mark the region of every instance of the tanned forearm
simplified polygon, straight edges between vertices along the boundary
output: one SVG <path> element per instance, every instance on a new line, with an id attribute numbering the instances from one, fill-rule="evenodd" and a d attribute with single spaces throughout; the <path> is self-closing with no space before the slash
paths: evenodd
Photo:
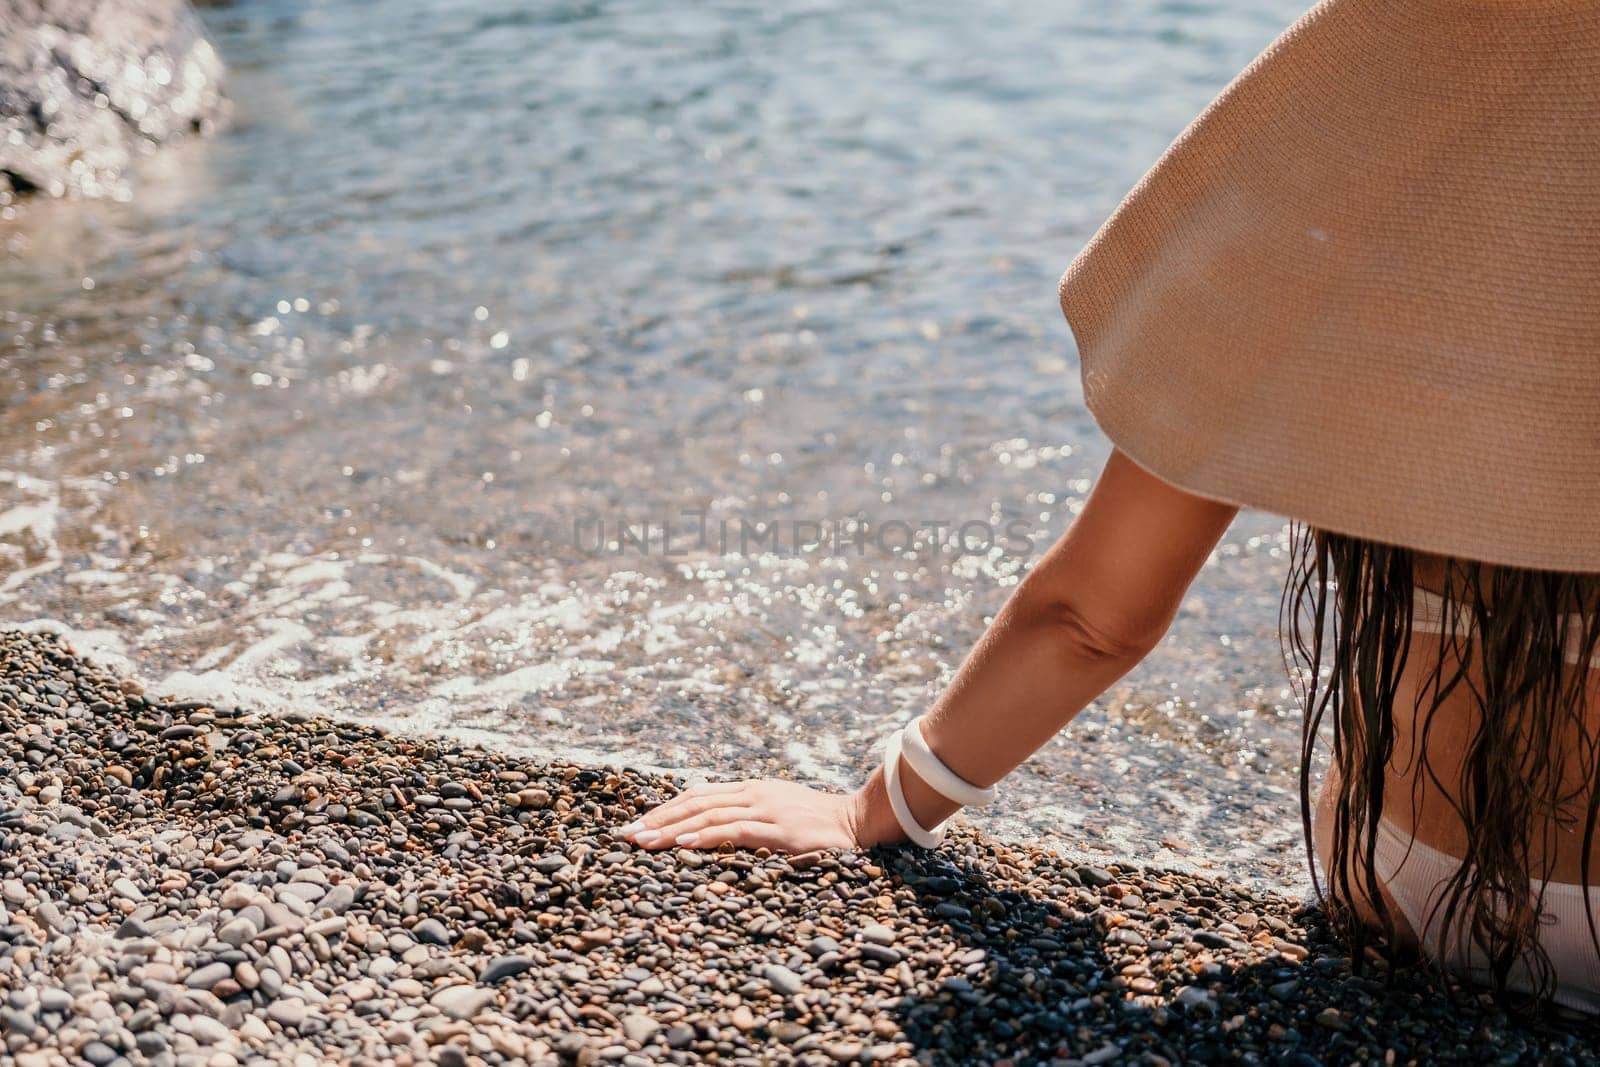
<path id="1" fill-rule="evenodd" d="M 1086 706 L 1140 662 L 1146 650 L 1138 645 L 1119 650 L 1100 646 L 1070 617 L 1036 604 L 1025 587 L 1006 604 L 928 715 L 923 730 L 930 746 L 957 775 L 980 788 L 996 783 L 1049 741 Z M 883 769 L 880 765 L 860 791 L 858 809 L 871 826 L 863 827 L 868 839 L 894 839 L 900 836 L 885 790 Z M 900 771 L 909 808 L 922 826 L 933 827 L 959 808 L 925 785 L 902 759 Z"/>
<path id="2" fill-rule="evenodd" d="M 1001 611 L 929 713 L 923 732 L 930 746 L 954 773 L 983 788 L 1000 780 L 1058 733 L 1074 716 L 1140 662 L 1168 628 L 1191 581 L 1237 510 L 1233 507 L 1179 493 L 1116 454 L 1079 519 L 1045 555 Z M 865 840 L 899 839 L 880 766 L 857 794 L 855 807 Z M 909 808 L 922 826 L 932 828 L 958 807 L 929 788 L 901 760 L 900 771 Z"/>

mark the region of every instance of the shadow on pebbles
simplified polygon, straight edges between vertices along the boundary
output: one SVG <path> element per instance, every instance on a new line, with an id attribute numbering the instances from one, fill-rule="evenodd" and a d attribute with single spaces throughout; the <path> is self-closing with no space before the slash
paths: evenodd
<path id="1" fill-rule="evenodd" d="M 623 770 L 533 762 L 355 725 L 153 700 L 49 636 L 1 633 L 0 666 L 0 1036 L 17 1067 L 86 1062 L 94 1065 L 658 1063 L 1283 1063 L 1594 1062 L 1584 1030 L 1516 1019 L 1481 998 L 1454 996 L 1418 975 L 1355 975 L 1314 914 L 1289 901 L 1207 879 L 1127 865 L 1096 868 L 959 830 L 943 850 L 829 854 L 796 863 L 758 853 L 638 853 L 609 832 L 673 791 L 670 780 Z"/>

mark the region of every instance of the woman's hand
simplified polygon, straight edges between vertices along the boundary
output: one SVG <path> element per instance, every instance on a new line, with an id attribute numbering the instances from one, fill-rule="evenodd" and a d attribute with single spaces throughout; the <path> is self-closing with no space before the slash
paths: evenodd
<path id="1" fill-rule="evenodd" d="M 795 854 L 833 848 L 863 847 L 880 842 L 861 816 L 860 794 L 829 793 L 783 780 L 754 780 L 695 785 L 618 831 L 619 835 L 646 849 L 682 848 L 713 849 L 725 843 L 744 848 L 763 848 Z"/>

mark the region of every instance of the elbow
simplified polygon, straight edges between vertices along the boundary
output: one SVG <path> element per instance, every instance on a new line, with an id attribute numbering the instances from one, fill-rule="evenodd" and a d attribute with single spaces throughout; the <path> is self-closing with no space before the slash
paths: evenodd
<path id="1" fill-rule="evenodd" d="M 1142 660 L 1157 646 L 1165 634 L 1170 618 L 1163 616 L 1113 613 L 1093 610 L 1072 600 L 1052 598 L 1019 605 L 1023 618 L 1032 624 L 1048 628 L 1055 635 L 1054 640 L 1067 653 L 1086 662 L 1119 665 L 1127 669 Z"/>

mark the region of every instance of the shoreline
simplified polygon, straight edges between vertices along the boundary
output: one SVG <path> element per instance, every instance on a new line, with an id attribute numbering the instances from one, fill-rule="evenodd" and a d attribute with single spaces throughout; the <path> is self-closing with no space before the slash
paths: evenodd
<path id="1" fill-rule="evenodd" d="M 523 718 L 515 726 L 446 719 L 433 712 L 404 707 L 395 718 L 381 720 L 350 706 L 348 696 L 321 699 L 287 685 L 275 691 L 260 677 L 241 679 L 222 672 L 170 666 L 146 676 L 141 670 L 150 649 L 133 647 L 121 633 L 110 629 L 88 629 L 56 616 L 40 614 L 7 625 L 23 632 L 51 635 L 78 650 L 79 655 L 126 675 L 137 674 L 168 701 L 199 702 L 215 707 L 246 707 L 271 718 L 317 716 L 368 728 L 379 724 L 393 736 L 438 741 L 442 739 L 511 759 L 613 766 L 689 782 L 707 779 L 706 764 L 670 759 L 661 747 L 627 740 L 551 738 L 539 736 L 538 718 Z M 1257 891 L 1309 901 L 1313 890 L 1302 859 L 1290 875 L 1262 863 L 1263 841 L 1252 833 L 1260 823 L 1250 823 L 1228 843 L 1251 842 L 1246 854 L 1217 854 L 1196 844 L 1192 826 L 1163 826 L 1162 832 L 1130 836 L 1127 816 L 1108 826 L 1099 806 L 1076 797 L 1092 799 L 1095 782 L 1063 781 L 1054 768 L 1035 758 L 1008 779 L 1010 803 L 956 816 L 971 828 L 1007 845 L 1053 850 L 1079 863 L 1100 864 L 1139 854 L 1147 865 L 1205 877 L 1224 877 Z M 827 788 L 850 789 L 871 766 L 838 767 L 813 758 L 794 759 L 794 747 L 786 745 L 748 763 L 734 763 L 730 777 L 786 776 Z M 1047 785 L 1043 802 L 1036 792 L 1024 805 L 1012 793 L 1025 777 Z M 851 739 L 859 749 L 876 756 L 882 738 Z M 1296 814 L 1289 850 L 1299 858 L 1301 847 Z M 1227 824 L 1231 812 L 1213 812 L 1201 817 Z M 1295 798 L 1285 792 L 1279 796 L 1287 813 Z M 1259 794 L 1251 811 L 1260 817 Z"/>
<path id="2" fill-rule="evenodd" d="M 1587 1062 L 1600 1048 L 1578 1025 L 1532 1027 L 1481 997 L 1453 998 L 1417 973 L 1355 975 L 1317 913 L 1286 897 L 1196 874 L 1079 861 L 961 827 L 939 853 L 892 849 L 829 854 L 799 862 L 757 853 L 638 852 L 609 832 L 675 788 L 664 775 L 495 754 L 447 739 L 391 734 L 361 724 L 147 699 L 139 685 L 80 658 L 54 635 L 0 631 L 0 1034 L 19 1067 L 65 1064 L 225 1067 L 246 1062 L 391 1064 L 800 1063 Z"/>

